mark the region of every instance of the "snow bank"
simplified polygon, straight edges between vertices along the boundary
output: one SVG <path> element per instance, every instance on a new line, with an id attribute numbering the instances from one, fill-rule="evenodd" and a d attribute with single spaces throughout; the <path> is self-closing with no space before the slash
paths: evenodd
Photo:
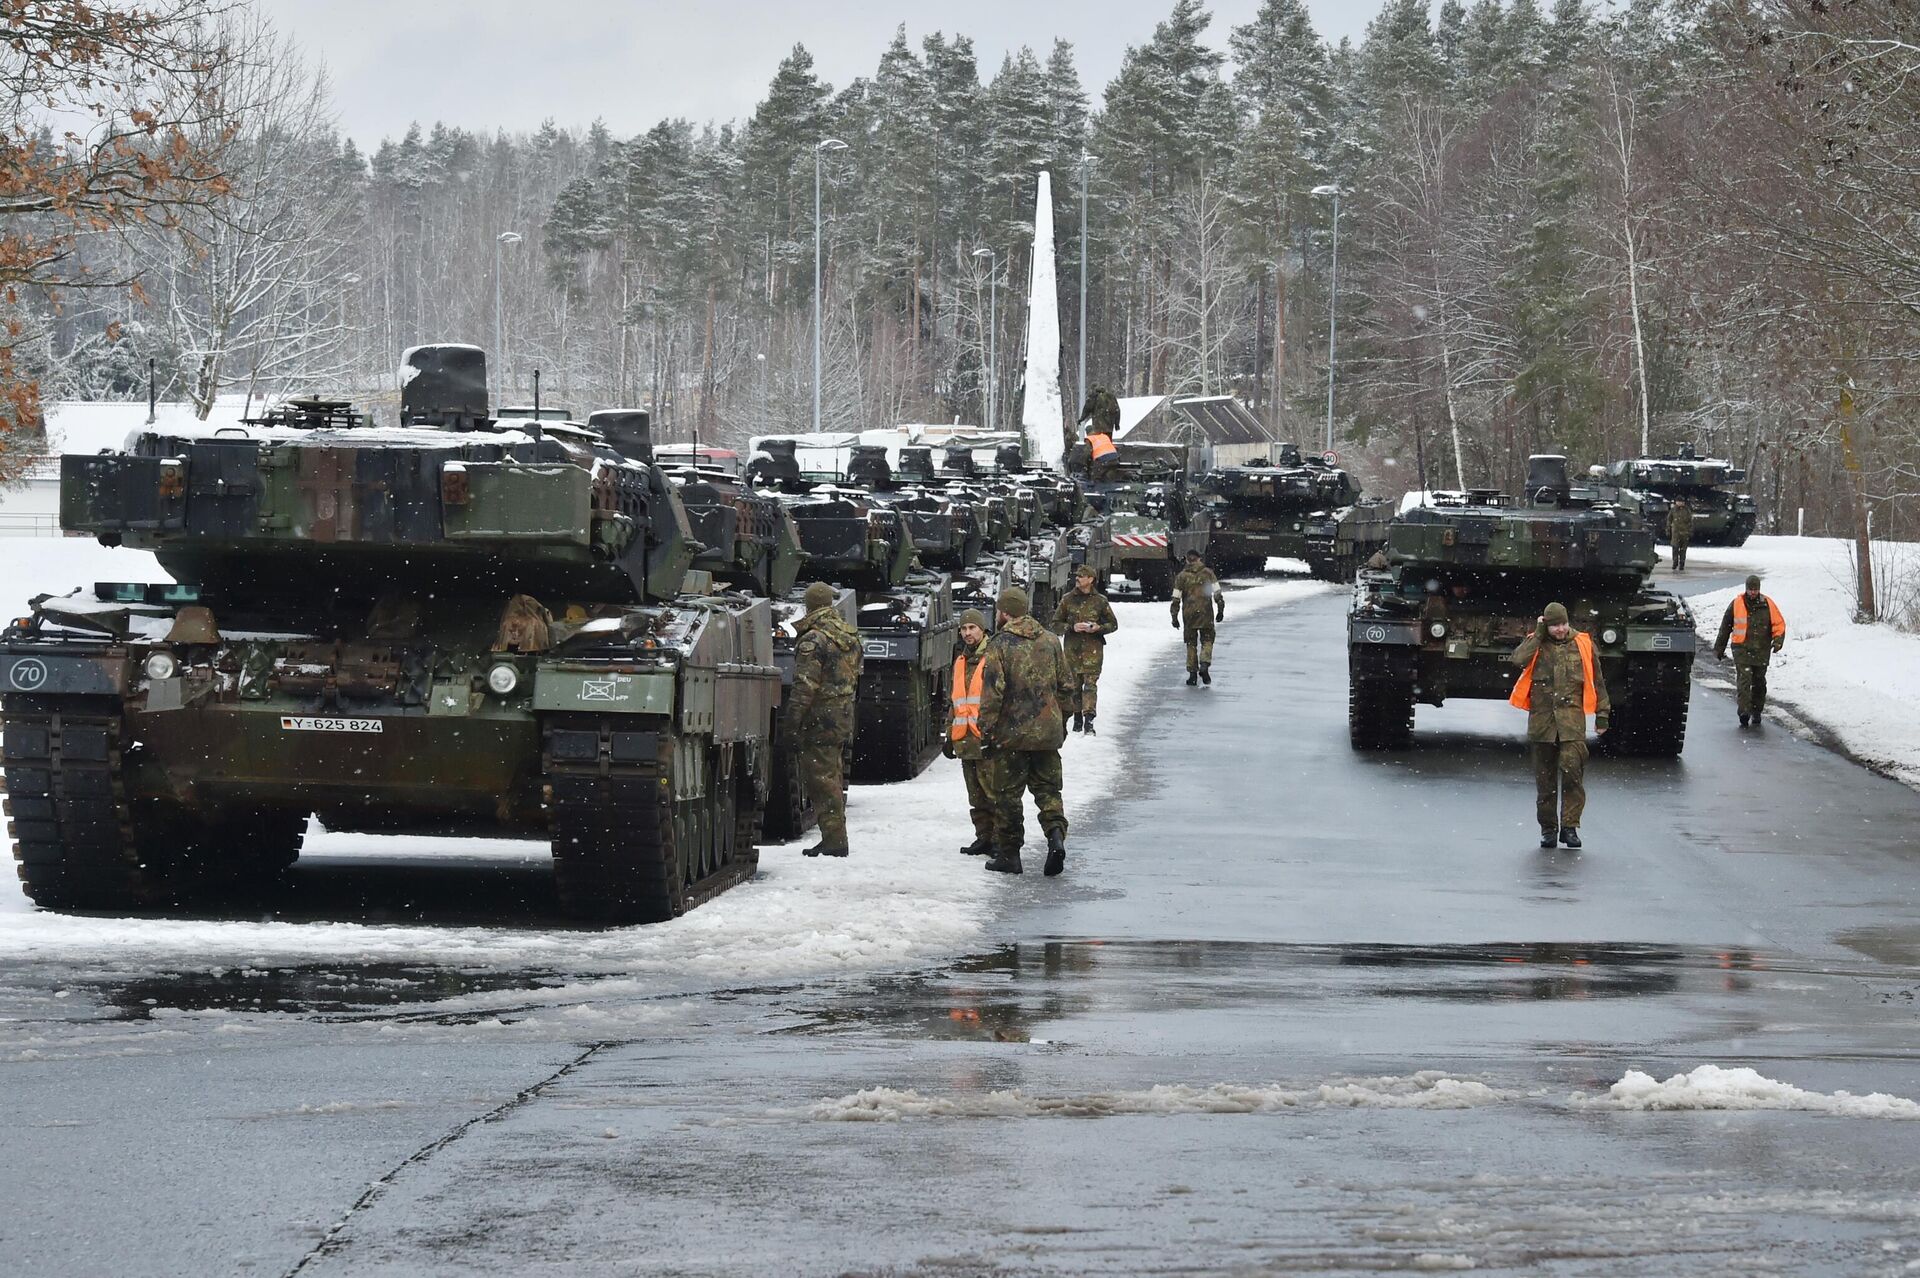
<path id="1" fill-rule="evenodd" d="M 1814 1092 L 1767 1078 L 1749 1067 L 1725 1068 L 1706 1063 L 1685 1074 L 1676 1074 L 1661 1082 L 1641 1071 L 1629 1070 L 1602 1098 L 1575 1094 L 1568 1099 L 1576 1106 L 1625 1110 L 1666 1111 L 1790 1110 L 1822 1113 L 1840 1117 L 1908 1119 L 1920 1118 L 1920 1103 L 1882 1093 L 1859 1096 L 1843 1091 L 1829 1093 Z"/>
<path id="2" fill-rule="evenodd" d="M 1305 1109 L 1350 1108 L 1425 1109 L 1467 1109 L 1497 1103 L 1517 1094 L 1497 1091 L 1478 1081 L 1454 1079 L 1434 1070 L 1412 1075 L 1346 1080 L 1294 1088 L 1273 1084 L 1216 1084 L 1202 1088 L 1183 1084 L 1160 1084 L 1144 1090 L 1105 1092 L 1063 1096 L 1031 1096 L 1019 1089 L 930 1097 L 915 1091 L 878 1087 L 819 1102 L 800 1110 L 772 1110 L 770 1117 L 835 1122 L 878 1122 L 940 1118 L 1079 1118 L 1129 1115 L 1266 1114 Z"/>
<path id="3" fill-rule="evenodd" d="M 0 889 L 0 957 L 94 957 L 116 962 L 267 967 L 316 959 L 554 970 L 593 976 L 592 997 L 647 996 L 668 987 L 896 966 L 964 951 L 981 932 L 996 902 L 1012 891 L 1046 891 L 1037 875 L 1014 881 L 982 872 L 980 859 L 957 854 L 971 835 L 959 763 L 943 759 L 911 783 L 851 789 L 849 800 L 850 859 L 806 860 L 798 843 L 762 849 L 760 875 L 679 919 L 661 925 L 597 931 L 74 917 L 34 910 L 11 879 Z M 1065 802 L 1070 819 L 1108 794 L 1125 771 L 1119 764 L 1132 697 L 1152 669 L 1177 678 L 1179 633 L 1165 625 L 1163 604 L 1116 604 L 1122 627 L 1110 642 L 1102 691 L 1107 733 L 1067 744 Z M 102 577 L 137 579 L 142 563 L 161 580 L 150 556 L 62 539 L 23 541 L 14 562 L 0 563 L 0 598 L 22 597 L 30 587 Z M 539 843 L 321 835 L 309 847 L 311 855 L 484 856 L 543 861 L 547 850 Z M 1329 590 L 1312 582 L 1278 582 L 1235 592 L 1235 616 Z M 586 991 L 564 988 L 514 992 L 512 1001 L 568 1002 Z"/>
<path id="4" fill-rule="evenodd" d="M 1883 624 L 1863 625 L 1853 623 L 1854 581 L 1850 543 L 1832 538 L 1753 537 L 1741 548 L 1702 547 L 1689 552 L 1690 567 L 1714 564 L 1759 571 L 1765 592 L 1779 604 L 1788 626 L 1786 645 L 1769 666 L 1769 700 L 1831 732 L 1850 754 L 1910 785 L 1920 789 L 1920 637 Z M 1724 612 L 1739 588 L 1731 588 L 1694 597 L 1704 665 L 1710 671 L 1716 667 L 1710 650 Z M 1920 544 L 1877 543 L 1875 553 L 1882 586 L 1920 572 Z M 1719 670 L 1728 682 L 1734 677 L 1730 659 Z"/>

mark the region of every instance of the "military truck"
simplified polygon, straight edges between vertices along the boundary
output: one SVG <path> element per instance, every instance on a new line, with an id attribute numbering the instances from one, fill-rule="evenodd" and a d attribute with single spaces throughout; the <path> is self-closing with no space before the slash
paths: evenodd
<path id="1" fill-rule="evenodd" d="M 1313 512 L 1305 523 L 1305 557 L 1312 577 L 1342 584 L 1351 584 L 1358 569 L 1386 545 L 1388 528 L 1394 515 L 1394 504 L 1383 499 L 1363 499 L 1338 510 Z"/>
<path id="2" fill-rule="evenodd" d="M 1116 459 L 1097 482 L 1089 482 L 1084 489 L 1088 503 L 1109 521 L 1113 571 L 1125 574 L 1148 600 L 1171 599 L 1173 578 L 1189 549 L 1206 553 L 1209 535 L 1205 522 L 1197 517 L 1188 490 L 1194 450 L 1180 444 L 1132 444 L 1119 442 Z"/>
<path id="3" fill-rule="evenodd" d="M 1386 570 L 1360 570 L 1348 615 L 1350 740 L 1356 750 L 1400 749 L 1410 745 L 1416 704 L 1442 706 L 1451 698 L 1506 699 L 1520 671 L 1508 659 L 1550 601 L 1565 603 L 1576 628 L 1592 635 L 1613 707 L 1606 745 L 1625 754 L 1676 756 L 1684 746 L 1695 641 L 1694 618 L 1684 598 L 1651 585 L 1656 556 L 1652 531 L 1635 513 L 1574 494 L 1563 456 L 1530 458 L 1526 503 L 1492 490 L 1473 490 L 1444 503 L 1404 511 L 1388 528 Z"/>
<path id="4" fill-rule="evenodd" d="M 1305 457 L 1296 443 L 1280 443 L 1269 460 L 1216 468 L 1202 475 L 1197 484 L 1201 513 L 1209 528 L 1208 555 L 1211 566 L 1222 575 L 1259 574 L 1270 556 L 1306 560 L 1316 515 L 1353 505 L 1360 491 L 1348 473 L 1317 455 Z"/>
<path id="5" fill-rule="evenodd" d="M 772 715 L 779 697 L 768 601 L 720 590 L 689 568 L 696 551 L 682 506 L 660 471 L 577 424 L 535 421 L 506 428 L 488 415 L 485 356 L 474 346 L 432 345 L 403 355 L 399 426 L 382 426 L 341 400 L 299 399 L 237 428 L 138 430 L 122 451 L 62 458 L 61 521 L 67 531 L 154 552 L 174 584 L 104 583 L 65 595 L 43 595 L 0 638 L 6 781 L 18 872 L 33 900 L 56 908 L 119 909 L 176 902 L 208 887 L 270 875 L 296 860 L 310 814 L 333 830 L 506 835 L 549 839 L 561 905 L 581 919 L 644 923 L 672 917 L 753 873 Z"/>
<path id="6" fill-rule="evenodd" d="M 1675 500 L 1684 498 L 1693 512 L 1692 541 L 1695 545 L 1740 546 L 1753 533 L 1757 516 L 1752 496 L 1737 491 L 1735 486 L 1745 481 L 1746 471 L 1722 459 L 1696 457 L 1694 445 L 1684 444 L 1673 455 L 1617 461 L 1594 469 L 1590 480 L 1600 498 L 1637 513 L 1649 524 L 1660 542 L 1667 542 L 1667 517 Z"/>

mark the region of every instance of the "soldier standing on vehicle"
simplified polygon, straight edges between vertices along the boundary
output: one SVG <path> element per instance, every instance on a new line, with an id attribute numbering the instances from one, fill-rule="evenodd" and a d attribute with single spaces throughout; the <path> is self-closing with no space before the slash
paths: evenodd
<path id="1" fill-rule="evenodd" d="M 1096 573 L 1090 565 L 1082 564 L 1075 568 L 1074 588 L 1057 604 L 1051 628 L 1062 637 L 1067 664 L 1075 683 L 1072 731 L 1095 734 L 1094 722 L 1097 709 L 1097 684 L 1102 668 L 1106 636 L 1117 629 L 1117 619 L 1107 598 L 1095 590 Z"/>
<path id="2" fill-rule="evenodd" d="M 793 683 L 785 709 L 784 729 L 798 759 L 803 781 L 815 808 L 822 841 L 802 851 L 804 856 L 848 856 L 849 848 L 845 820 L 844 754 L 853 734 L 856 686 L 863 663 L 858 631 L 834 609 L 835 591 L 824 583 L 812 583 L 802 596 L 806 614 L 798 624 Z"/>
<path id="3" fill-rule="evenodd" d="M 1736 596 L 1725 611 L 1714 646 L 1715 656 L 1724 660 L 1730 641 L 1734 649 L 1738 716 L 1741 727 L 1760 723 L 1767 696 L 1767 674 L 1771 656 L 1785 646 L 1786 624 L 1777 603 L 1761 592 L 1761 578 L 1751 574 L 1746 580 L 1744 593 Z"/>
<path id="4" fill-rule="evenodd" d="M 1667 530 L 1672 556 L 1672 567 L 1675 572 L 1683 571 L 1693 529 L 1694 515 L 1689 503 L 1682 497 L 1675 500 L 1669 512 L 1667 523 Z"/>
<path id="5" fill-rule="evenodd" d="M 975 836 L 972 842 L 959 850 L 966 855 L 988 855 L 993 849 L 993 804 L 983 776 L 982 739 L 979 727 L 979 710 L 983 692 L 981 669 L 985 653 L 986 619 L 978 610 L 969 608 L 962 614 L 958 632 L 961 646 L 952 671 L 951 712 L 943 754 L 961 760 L 969 807 L 969 814 Z"/>
<path id="6" fill-rule="evenodd" d="M 1509 699 L 1511 704 L 1529 712 L 1528 736 L 1536 786 L 1536 813 L 1541 832 L 1540 847 L 1552 848 L 1557 840 L 1574 849 L 1582 847 L 1578 829 L 1585 805 L 1584 768 L 1588 755 L 1586 736 L 1587 716 L 1595 716 L 1595 732 L 1605 734 L 1609 726 L 1610 702 L 1592 639 L 1586 633 L 1573 631 L 1565 605 L 1551 602 L 1537 620 L 1535 633 L 1518 645 L 1510 660 L 1523 667 Z"/>
<path id="7" fill-rule="evenodd" d="M 1024 840 L 1024 794 L 1031 790 L 1049 849 L 1043 873 L 1057 876 L 1064 868 L 1067 822 L 1061 798 L 1063 779 L 1060 749 L 1066 737 L 1063 705 L 1075 689 L 1059 640 L 1029 615 L 1030 603 L 1024 590 L 1009 587 L 998 596 L 996 633 L 986 643 L 982 665 L 979 728 L 982 736 L 986 786 L 994 806 L 994 849 L 985 869 L 1008 874 L 1022 874 L 1021 850 Z"/>
<path id="8" fill-rule="evenodd" d="M 1200 683 L 1211 684 L 1210 666 L 1216 634 L 1216 622 L 1224 620 L 1224 597 L 1215 574 L 1205 566 L 1199 551 L 1190 549 L 1186 554 L 1186 567 L 1173 579 L 1172 622 L 1175 628 L 1184 627 L 1187 667 L 1187 687 Z"/>
<path id="9" fill-rule="evenodd" d="M 1120 424 L 1120 409 L 1117 398 L 1106 387 L 1095 387 L 1090 389 L 1078 421 L 1087 423 L 1088 461 L 1088 482 L 1103 482 L 1119 454 L 1113 437 Z"/>

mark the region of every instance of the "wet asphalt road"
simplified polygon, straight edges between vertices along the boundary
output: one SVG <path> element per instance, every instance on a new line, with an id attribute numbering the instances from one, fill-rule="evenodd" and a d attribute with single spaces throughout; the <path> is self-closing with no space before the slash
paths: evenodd
<path id="1" fill-rule="evenodd" d="M 1100 811 L 1077 813 L 1070 874 L 1019 879 L 977 954 L 925 971 L 655 999 L 628 991 L 577 1008 L 579 1029 L 515 1035 L 511 1015 L 463 1016 L 460 997 L 564 976 L 359 966 L 129 976 L 114 966 L 0 965 L 0 1271 L 29 1274 L 814 1273 L 1360 1273 L 1465 1269 L 1518 1273 L 1899 1273 L 1920 1259 L 1920 1123 L 1800 1112 L 1620 1112 L 1592 1102 L 1630 1068 L 1661 1078 L 1711 1062 L 1816 1090 L 1920 1097 L 1920 797 L 1777 727 L 1741 735 L 1725 694 L 1697 684 L 1687 754 L 1674 762 L 1595 760 L 1583 853 L 1537 851 L 1515 713 L 1496 703 L 1420 709 L 1412 752 L 1361 757 L 1346 748 L 1339 595 L 1331 593 L 1224 625 L 1212 689 L 1187 690 L 1174 669 L 1133 704 L 1103 706 L 1103 727 L 1133 736 L 1138 780 Z M 540 869 L 477 865 L 425 879 L 393 867 L 322 874 L 322 898 L 375 914 L 399 898 L 463 922 L 463 890 L 483 881 L 541 900 Z"/>

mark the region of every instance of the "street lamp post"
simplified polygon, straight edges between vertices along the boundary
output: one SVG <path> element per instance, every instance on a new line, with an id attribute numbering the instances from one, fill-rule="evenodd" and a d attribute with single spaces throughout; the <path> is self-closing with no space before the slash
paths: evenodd
<path id="1" fill-rule="evenodd" d="M 996 418 L 995 394 L 997 378 L 997 253 L 991 248 L 974 249 L 972 257 L 989 257 L 990 307 L 988 325 L 988 344 L 986 378 L 986 429 L 990 432 L 994 429 Z"/>
<path id="2" fill-rule="evenodd" d="M 1085 405 L 1087 394 L 1086 364 L 1087 324 L 1087 284 L 1088 270 L 1087 247 L 1088 171 L 1092 158 L 1089 153 L 1083 152 L 1080 168 L 1080 232 L 1078 354 L 1078 391 L 1080 403 Z"/>
<path id="3" fill-rule="evenodd" d="M 493 360 L 497 369 L 495 379 L 495 407 L 497 408 L 504 396 L 502 379 L 504 375 L 504 346 L 502 328 L 501 250 L 503 245 L 520 243 L 523 237 L 519 232 L 503 231 L 496 236 L 494 258 L 494 341 Z"/>
<path id="4" fill-rule="evenodd" d="M 847 144 L 837 139 L 827 138 L 817 143 L 814 149 L 815 173 L 814 221 L 815 225 L 814 320 L 813 432 L 818 433 L 821 429 L 822 331 L 822 258 L 821 153 L 846 149 Z"/>
<path id="5" fill-rule="evenodd" d="M 1331 452 L 1333 445 L 1333 430 L 1335 366 L 1337 331 L 1337 297 L 1339 225 L 1339 202 L 1342 191 L 1338 185 L 1324 185 L 1313 189 L 1311 193 L 1320 197 L 1331 197 L 1333 201 L 1332 261 L 1330 275 L 1329 364 L 1329 381 L 1325 436 L 1325 450 Z"/>

